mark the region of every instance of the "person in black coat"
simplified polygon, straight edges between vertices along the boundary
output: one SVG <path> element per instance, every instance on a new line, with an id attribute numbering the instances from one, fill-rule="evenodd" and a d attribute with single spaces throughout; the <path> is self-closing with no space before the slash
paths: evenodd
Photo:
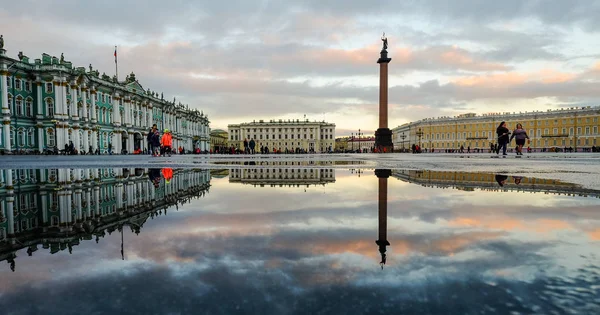
<path id="1" fill-rule="evenodd" d="M 503 152 L 504 157 L 505 156 L 507 155 L 506 150 L 507 152 L 507 145 L 509 142 L 509 138 L 510 132 L 505 121 L 502 121 L 498 127 L 496 131 L 498 138 L 498 144 L 499 146 L 497 152 L 498 155 L 501 148 Z"/>

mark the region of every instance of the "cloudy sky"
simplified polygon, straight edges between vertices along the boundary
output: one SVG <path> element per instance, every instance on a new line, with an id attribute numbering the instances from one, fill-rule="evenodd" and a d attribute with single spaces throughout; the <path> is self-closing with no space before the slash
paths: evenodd
<path id="1" fill-rule="evenodd" d="M 259 119 L 307 117 L 336 123 L 339 136 L 360 128 L 369 132 L 377 129 L 378 69 L 376 62 L 381 45 L 380 36 L 384 30 L 389 37 L 390 71 L 390 128 L 417 119 L 470 112 L 541 110 L 551 108 L 598 104 L 600 71 L 600 1 L 465 1 L 365 1 L 359 0 L 255 1 L 239 0 L 227 1 L 149 0 L 144 2 L 127 0 L 94 2 L 74 0 L 14 1 L 3 0 L 0 9 L 0 28 L 9 55 L 15 57 L 20 50 L 33 59 L 45 52 L 57 56 L 64 52 L 65 58 L 83 67 L 90 64 L 111 76 L 114 72 L 113 48 L 119 45 L 119 70 L 121 78 L 133 70 L 142 86 L 173 96 L 209 114 L 213 128 L 226 128 L 227 124 Z"/>

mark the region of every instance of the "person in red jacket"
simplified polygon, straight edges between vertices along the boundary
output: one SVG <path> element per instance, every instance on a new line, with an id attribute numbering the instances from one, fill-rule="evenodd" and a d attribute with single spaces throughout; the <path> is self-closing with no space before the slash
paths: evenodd
<path id="1" fill-rule="evenodd" d="M 171 155 L 172 145 L 172 136 L 169 130 L 170 129 L 166 129 L 165 128 L 164 133 L 160 140 L 161 146 L 163 149 L 164 155 Z"/>

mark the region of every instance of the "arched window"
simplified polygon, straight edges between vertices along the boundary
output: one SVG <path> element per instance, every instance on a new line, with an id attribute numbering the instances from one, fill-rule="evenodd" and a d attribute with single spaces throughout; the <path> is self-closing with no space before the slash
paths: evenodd
<path id="1" fill-rule="evenodd" d="M 56 139 L 55 132 L 54 128 L 48 128 L 47 131 L 47 143 L 48 147 L 55 147 L 56 145 Z"/>
<path id="2" fill-rule="evenodd" d="M 32 100 L 31 98 L 27 98 L 25 102 L 25 114 L 27 117 L 31 117 L 33 116 L 32 105 Z"/>
<path id="3" fill-rule="evenodd" d="M 34 147 L 35 143 L 35 129 L 32 127 L 30 127 L 27 132 L 27 140 L 28 144 L 30 147 Z"/>
<path id="4" fill-rule="evenodd" d="M 16 98 L 15 107 L 15 111 L 16 115 L 21 116 L 23 115 L 23 100 L 21 96 L 17 96 Z"/>
<path id="5" fill-rule="evenodd" d="M 21 147 L 25 146 L 25 132 L 24 128 L 19 128 L 17 131 L 17 143 L 19 147 Z"/>
<path id="6" fill-rule="evenodd" d="M 49 117 L 53 117 L 55 113 L 55 111 L 53 101 L 51 98 L 47 98 L 46 101 L 47 114 Z"/>
<path id="7" fill-rule="evenodd" d="M 102 116 L 102 122 L 105 123 L 107 122 L 106 117 L 106 108 L 102 108 L 102 113 L 101 118 Z"/>

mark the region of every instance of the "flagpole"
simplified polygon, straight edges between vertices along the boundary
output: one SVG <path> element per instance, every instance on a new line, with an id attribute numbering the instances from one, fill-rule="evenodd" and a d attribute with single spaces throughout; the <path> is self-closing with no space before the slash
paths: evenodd
<path id="1" fill-rule="evenodd" d="M 117 81 L 118 83 L 118 70 L 117 53 L 117 46 L 115 46 L 115 51 L 114 55 L 115 59 L 115 69 Z"/>

